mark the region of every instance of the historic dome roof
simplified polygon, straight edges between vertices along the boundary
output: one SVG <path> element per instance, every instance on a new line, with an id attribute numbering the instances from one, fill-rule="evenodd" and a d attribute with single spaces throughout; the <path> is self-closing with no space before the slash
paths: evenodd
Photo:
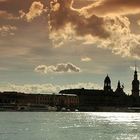
<path id="1" fill-rule="evenodd" d="M 111 81 L 108 75 L 107 75 L 104 81 L 106 83 L 111 83 Z"/>

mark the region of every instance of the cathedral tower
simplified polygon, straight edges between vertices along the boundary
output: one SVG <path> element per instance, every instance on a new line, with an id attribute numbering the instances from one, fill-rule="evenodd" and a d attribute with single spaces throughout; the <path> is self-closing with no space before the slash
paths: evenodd
<path id="1" fill-rule="evenodd" d="M 136 66 L 135 66 L 134 79 L 132 82 L 132 96 L 137 97 L 139 96 L 139 82 L 137 72 Z"/>

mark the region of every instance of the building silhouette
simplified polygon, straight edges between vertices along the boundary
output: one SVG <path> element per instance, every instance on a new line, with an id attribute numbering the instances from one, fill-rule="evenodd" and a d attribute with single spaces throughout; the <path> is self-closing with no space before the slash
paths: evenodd
<path id="1" fill-rule="evenodd" d="M 129 109 L 135 108 L 140 110 L 140 105 L 139 86 L 139 82 L 138 77 L 137 70 L 135 67 L 134 75 L 134 79 L 132 82 L 132 95 L 129 95 L 124 92 L 124 86 L 119 80 L 115 91 L 111 88 L 111 78 L 107 75 L 104 80 L 104 85 L 103 89 L 87 89 L 83 88 L 79 89 L 68 89 L 60 91 L 60 94 L 74 94 L 78 96 L 79 98 L 79 109 L 82 111 L 130 111 Z"/>
<path id="2" fill-rule="evenodd" d="M 29 94 L 14 92 L 0 92 L 0 111 L 13 111 L 11 110 L 18 111 L 49 111 L 50 109 L 48 108 L 53 107 L 57 108 L 55 110 L 57 111 L 64 107 L 69 109 L 73 110 L 78 107 L 79 103 L 79 97 L 78 99 L 77 95 L 54 94 Z"/>
<path id="3" fill-rule="evenodd" d="M 134 80 L 132 82 L 132 96 L 135 97 L 139 97 L 139 83 L 137 71 L 136 66 L 135 67 L 134 76 Z"/>
<path id="4" fill-rule="evenodd" d="M 115 91 L 116 94 L 125 95 L 125 92 L 122 90 L 124 89 L 124 85 L 121 85 L 120 81 L 119 79 L 117 87 Z"/>
<path id="5" fill-rule="evenodd" d="M 109 76 L 108 75 L 105 77 L 104 84 L 104 90 L 105 92 L 109 92 L 112 91 L 111 86 L 111 81 Z"/>
<path id="6" fill-rule="evenodd" d="M 38 111 L 42 110 L 44 111 L 51 110 L 47 108 L 50 107 L 56 107 L 57 111 L 61 111 L 63 107 L 67 109 L 73 110 L 73 111 L 78 108 L 81 111 L 123 111 L 139 111 L 140 113 L 140 104 L 139 87 L 139 83 L 137 70 L 135 65 L 134 78 L 132 82 L 132 95 L 129 95 L 124 92 L 124 86 L 119 80 L 117 84 L 116 90 L 113 91 L 112 87 L 111 86 L 111 79 L 107 73 L 107 75 L 104 80 L 103 84 L 103 89 L 87 89 L 83 88 L 77 89 L 68 89 L 62 90 L 57 94 L 40 94 L 42 93 L 36 94 L 29 94 L 14 92 L 0 92 L 0 110 L 13 110 L 18 111 L 22 110 L 33 111 L 37 110 Z"/>

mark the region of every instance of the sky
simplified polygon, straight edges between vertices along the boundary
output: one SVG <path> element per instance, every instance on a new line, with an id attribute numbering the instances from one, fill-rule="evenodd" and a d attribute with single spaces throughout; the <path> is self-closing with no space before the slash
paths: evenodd
<path id="1" fill-rule="evenodd" d="M 131 94 L 131 83 L 133 79 L 135 61 L 138 69 L 140 64 L 140 0 L 0 0 L 0 91 L 16 91 L 30 93 L 56 93 L 65 88 L 80 88 L 103 89 L 104 78 L 105 78 L 107 74 L 111 77 L 113 91 L 115 90 L 119 79 L 124 86 L 124 90 L 127 94 Z"/>

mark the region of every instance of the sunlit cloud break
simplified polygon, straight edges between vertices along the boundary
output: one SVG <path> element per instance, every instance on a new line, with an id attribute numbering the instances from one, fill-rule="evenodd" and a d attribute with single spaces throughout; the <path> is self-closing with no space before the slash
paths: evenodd
<path id="1" fill-rule="evenodd" d="M 20 15 L 21 18 L 25 18 L 28 22 L 30 22 L 35 18 L 39 16 L 45 12 L 47 12 L 47 8 L 44 8 L 44 5 L 40 2 L 34 1 L 31 6 L 28 13 L 26 13 L 21 10 L 19 11 Z"/>

